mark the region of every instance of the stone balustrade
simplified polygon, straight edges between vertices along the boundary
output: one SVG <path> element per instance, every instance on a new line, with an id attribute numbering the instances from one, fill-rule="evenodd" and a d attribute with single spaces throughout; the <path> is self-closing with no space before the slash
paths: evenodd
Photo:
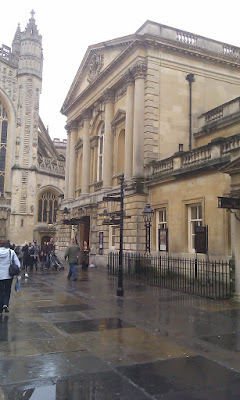
<path id="1" fill-rule="evenodd" d="M 200 132 L 205 130 L 213 123 L 219 122 L 225 118 L 236 115 L 238 113 L 240 113 L 240 97 L 238 97 L 228 102 L 227 102 L 220 106 L 208 111 L 208 112 L 204 113 L 199 117 L 198 121 Z"/>
<path id="2" fill-rule="evenodd" d="M 225 154 L 232 150 L 239 149 L 240 147 L 240 135 L 233 135 L 235 136 L 231 137 L 227 140 L 222 143 L 222 154 Z"/>
<path id="3" fill-rule="evenodd" d="M 137 33 L 144 34 L 146 33 L 151 35 L 158 36 L 163 39 L 174 42 L 175 41 L 179 43 L 185 44 L 189 46 L 193 49 L 194 48 L 221 55 L 228 58 L 233 59 L 237 62 L 240 58 L 240 48 L 235 46 L 230 45 L 211 39 L 188 32 L 171 27 L 165 25 L 149 22 L 146 28 Z"/>
<path id="4" fill-rule="evenodd" d="M 198 165 L 216 160 L 231 154 L 231 151 L 238 149 L 240 149 L 240 134 L 225 138 L 221 138 L 214 140 L 209 144 L 186 152 L 179 152 L 175 154 L 171 157 L 167 159 L 151 163 L 146 167 L 145 171 L 147 176 L 156 175 L 162 175 L 170 173 L 175 170 L 181 170 L 188 169 L 192 166 L 193 168 Z"/>

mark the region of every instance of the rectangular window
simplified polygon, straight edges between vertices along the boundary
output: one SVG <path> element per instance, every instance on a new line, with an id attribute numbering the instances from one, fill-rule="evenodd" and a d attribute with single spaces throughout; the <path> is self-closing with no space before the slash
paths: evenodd
<path id="1" fill-rule="evenodd" d="M 202 205 L 200 204 L 189 205 L 188 215 L 189 217 L 189 250 L 190 252 L 194 252 L 195 250 L 195 230 L 196 226 L 202 226 Z"/>
<path id="2" fill-rule="evenodd" d="M 110 226 L 109 229 L 109 248 L 111 249 L 115 249 L 116 241 L 116 231 L 117 227 L 115 226 Z"/>
<path id="3" fill-rule="evenodd" d="M 168 238 L 167 219 L 167 213 L 166 208 L 163 208 L 157 211 L 157 232 L 156 236 L 157 240 L 157 247 L 158 251 L 168 251 Z"/>

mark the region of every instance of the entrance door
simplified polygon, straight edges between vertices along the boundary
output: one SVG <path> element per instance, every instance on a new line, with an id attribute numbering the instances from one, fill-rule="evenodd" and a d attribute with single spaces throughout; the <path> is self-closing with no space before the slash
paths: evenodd
<path id="1" fill-rule="evenodd" d="M 88 245 L 89 243 L 90 225 L 90 218 L 89 216 L 85 216 L 83 221 L 80 225 L 80 246 L 82 246 L 84 241 L 87 241 Z"/>

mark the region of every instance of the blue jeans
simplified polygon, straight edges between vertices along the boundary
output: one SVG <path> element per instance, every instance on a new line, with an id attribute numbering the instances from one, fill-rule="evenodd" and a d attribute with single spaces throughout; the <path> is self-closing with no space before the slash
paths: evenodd
<path id="1" fill-rule="evenodd" d="M 69 263 L 69 268 L 68 279 L 70 279 L 70 278 L 73 274 L 74 279 L 77 279 L 77 275 L 75 267 L 76 267 L 76 264 L 74 263 Z"/>

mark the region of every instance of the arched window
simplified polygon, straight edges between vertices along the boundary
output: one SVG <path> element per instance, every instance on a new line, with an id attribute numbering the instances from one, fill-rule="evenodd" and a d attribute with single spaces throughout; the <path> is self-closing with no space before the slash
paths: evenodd
<path id="1" fill-rule="evenodd" d="M 56 198 L 57 196 L 56 194 L 49 191 L 43 193 L 39 199 L 38 206 L 38 222 L 56 222 L 56 217 L 58 206 L 58 202 Z"/>
<path id="2" fill-rule="evenodd" d="M 4 105 L 0 99 L 0 197 L 3 197 L 4 193 L 5 177 L 6 155 L 7 136 L 8 128 L 8 116 L 5 108 Z"/>
<path id="3" fill-rule="evenodd" d="M 99 135 L 98 150 L 98 162 L 97 175 L 97 179 L 98 181 L 102 181 L 103 177 L 103 162 L 104 144 L 104 136 L 105 126 L 106 125 L 102 124 L 99 130 L 98 137 Z"/>

